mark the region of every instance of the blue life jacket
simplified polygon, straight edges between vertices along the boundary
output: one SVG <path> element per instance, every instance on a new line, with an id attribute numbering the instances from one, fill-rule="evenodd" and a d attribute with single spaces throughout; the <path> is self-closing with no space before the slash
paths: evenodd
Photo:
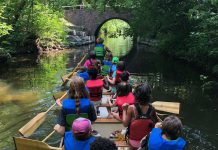
<path id="1" fill-rule="evenodd" d="M 148 150 L 183 150 L 186 144 L 185 140 L 183 138 L 179 137 L 178 139 L 174 140 L 167 140 L 162 138 L 162 130 L 159 128 L 153 128 L 153 129 L 150 135 L 148 145 Z"/>
<path id="2" fill-rule="evenodd" d="M 110 61 L 108 61 L 104 60 L 103 62 L 102 71 L 101 69 L 101 74 L 104 76 L 108 75 L 111 71 L 111 70 L 113 63 Z"/>
<path id="3" fill-rule="evenodd" d="M 64 146 L 65 150 L 90 150 L 90 145 L 93 141 L 94 143 L 95 137 L 91 136 L 89 139 L 81 141 L 76 139 L 75 138 L 73 135 L 72 131 L 68 131 L 70 132 L 65 132 L 64 141 Z"/>
<path id="4" fill-rule="evenodd" d="M 74 99 L 66 98 L 68 99 L 64 99 L 62 105 L 64 106 L 62 106 L 64 110 L 65 110 L 67 114 L 74 114 L 78 113 L 76 111 L 76 101 Z M 80 99 L 80 113 L 87 113 L 89 112 L 89 108 L 91 104 L 90 105 L 90 100 L 87 98 L 84 98 Z"/>
<path id="5" fill-rule="evenodd" d="M 94 50 L 96 54 L 96 58 L 100 57 L 104 57 L 105 53 L 104 44 L 96 44 L 95 48 L 94 49 Z"/>
<path id="6" fill-rule="evenodd" d="M 112 72 L 116 72 L 116 64 L 113 64 L 111 68 L 111 72 L 114 73 Z"/>
<path id="7" fill-rule="evenodd" d="M 79 73 L 77 73 L 77 77 L 78 76 L 84 79 L 84 81 L 90 80 L 89 79 L 89 75 L 87 71 Z"/>

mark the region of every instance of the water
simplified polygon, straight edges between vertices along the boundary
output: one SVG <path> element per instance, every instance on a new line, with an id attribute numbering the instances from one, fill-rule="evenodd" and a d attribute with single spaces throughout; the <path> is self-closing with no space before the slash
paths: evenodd
<path id="1" fill-rule="evenodd" d="M 218 103 L 218 94 L 217 96 L 218 85 L 216 80 L 207 76 L 195 68 L 191 66 L 151 52 L 151 49 L 145 47 L 141 47 L 137 50 L 136 50 L 126 57 L 127 67 L 130 72 L 144 74 L 140 77 L 134 75 L 132 79 L 138 82 L 146 80 L 150 83 L 153 89 L 153 100 L 159 100 L 176 102 L 177 101 L 181 103 L 181 111 L 180 116 L 184 125 L 184 137 L 188 143 L 188 149 L 193 150 L 213 150 L 218 149 L 218 121 L 217 117 L 218 113 L 217 109 Z M 31 91 L 40 98 L 36 101 L 32 101 L 32 97 L 26 98 L 25 102 L 13 101 L 0 104 L 1 113 L 0 114 L 0 150 L 10 150 L 14 148 L 12 137 L 18 135 L 17 132 L 19 128 L 40 112 L 45 111 L 54 103 L 54 101 L 51 95 L 61 90 L 60 84 L 61 84 L 60 76 L 71 70 L 79 61 L 87 50 L 92 49 L 92 47 L 82 47 L 70 51 L 66 53 L 62 53 L 51 57 L 43 57 L 40 61 L 36 61 L 36 57 L 30 56 L 21 56 L 14 58 L 12 62 L 7 65 L 0 65 L 0 82 L 10 84 L 13 88 L 10 87 L 8 94 L 18 92 Z M 32 137 L 41 140 L 51 132 L 56 120 L 59 108 L 55 107 L 52 111 L 50 111 L 44 124 L 34 133 Z M 52 144 L 57 144 L 59 137 L 56 133 L 48 142 Z M 112 46 L 116 47 L 119 42 L 111 43 Z M 121 54 L 115 50 L 112 52 L 116 55 Z M 122 55 L 125 50 L 123 50 Z"/>

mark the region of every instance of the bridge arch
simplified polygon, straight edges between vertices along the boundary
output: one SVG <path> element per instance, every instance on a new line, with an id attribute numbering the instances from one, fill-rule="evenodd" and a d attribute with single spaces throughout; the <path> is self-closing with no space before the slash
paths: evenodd
<path id="1" fill-rule="evenodd" d="M 106 22 L 109 20 L 114 19 L 120 19 L 128 23 L 130 23 L 129 22 L 131 18 L 131 14 L 128 12 L 117 12 L 108 8 L 104 12 L 100 12 L 95 10 L 83 9 L 66 9 L 65 12 L 65 19 L 67 20 L 76 26 L 80 26 L 84 27 L 85 32 L 90 36 L 95 36 L 97 32 L 98 31 L 99 31 L 101 26 Z"/>

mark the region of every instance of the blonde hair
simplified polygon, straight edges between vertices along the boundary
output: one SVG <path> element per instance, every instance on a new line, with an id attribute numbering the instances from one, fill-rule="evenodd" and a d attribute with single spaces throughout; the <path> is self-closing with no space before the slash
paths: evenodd
<path id="1" fill-rule="evenodd" d="M 89 95 L 85 87 L 85 86 L 84 82 L 82 78 L 78 76 L 73 76 L 71 79 L 70 88 L 69 95 L 71 99 L 75 99 L 76 101 L 76 105 L 77 113 L 79 113 L 80 99 L 83 98 L 88 98 L 89 96 Z"/>

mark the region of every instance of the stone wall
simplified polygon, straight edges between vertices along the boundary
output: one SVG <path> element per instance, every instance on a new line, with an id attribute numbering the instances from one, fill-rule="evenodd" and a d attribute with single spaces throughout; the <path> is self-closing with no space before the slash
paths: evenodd
<path id="1" fill-rule="evenodd" d="M 65 19 L 67 20 L 76 26 L 80 26 L 84 27 L 84 29 L 87 35 L 92 36 L 96 36 L 101 26 L 107 21 L 111 19 L 119 19 L 123 20 L 127 22 L 130 20 L 131 16 L 130 14 L 126 12 L 124 13 L 120 13 L 110 10 L 106 10 L 103 12 L 102 13 L 94 10 L 80 9 L 67 9 L 69 10 L 65 10 Z"/>

